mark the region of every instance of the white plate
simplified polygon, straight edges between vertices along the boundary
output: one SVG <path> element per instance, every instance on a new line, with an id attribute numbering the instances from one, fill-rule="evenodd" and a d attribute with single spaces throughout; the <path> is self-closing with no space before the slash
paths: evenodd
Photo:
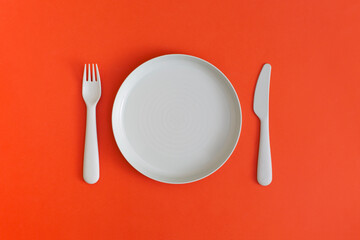
<path id="1" fill-rule="evenodd" d="M 240 134 L 241 126 L 241 109 L 237 94 L 226 76 L 215 67 L 202 59 L 187 55 L 172 54 L 158 57 L 145 62 L 133 71 L 126 79 L 120 88 L 115 99 L 112 115 L 112 123 L 115 139 L 123 155 L 132 166 L 146 176 L 158 181 L 168 183 L 189 183 L 203 178 L 214 172 L 224 164 L 234 150 Z"/>

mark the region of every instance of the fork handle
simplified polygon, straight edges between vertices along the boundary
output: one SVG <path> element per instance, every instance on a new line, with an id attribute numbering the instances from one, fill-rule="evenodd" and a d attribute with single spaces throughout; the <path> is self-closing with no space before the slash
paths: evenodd
<path id="1" fill-rule="evenodd" d="M 96 116 L 96 106 L 88 106 L 87 109 L 86 127 L 85 144 L 84 152 L 83 173 L 83 178 L 87 183 L 92 184 L 96 183 L 99 178 L 99 162 L 98 143 L 97 139 Z"/>
<path id="2" fill-rule="evenodd" d="M 269 185 L 271 183 L 272 179 L 272 170 L 271 155 L 270 148 L 269 127 L 269 120 L 267 116 L 265 119 L 261 120 L 260 134 L 259 149 L 258 159 L 257 174 L 257 179 L 259 184 L 265 186 Z"/>

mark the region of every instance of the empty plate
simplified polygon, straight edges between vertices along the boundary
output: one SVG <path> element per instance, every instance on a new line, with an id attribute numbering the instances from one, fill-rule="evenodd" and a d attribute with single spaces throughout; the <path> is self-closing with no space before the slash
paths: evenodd
<path id="1" fill-rule="evenodd" d="M 224 74 L 213 65 L 199 58 L 187 55 L 172 54 L 158 57 L 145 62 L 133 71 L 125 80 L 118 92 L 114 103 L 112 115 L 112 126 L 116 142 L 123 155 L 130 164 L 141 173 L 150 178 L 164 183 L 189 183 L 203 178 L 214 172 L 224 164 L 233 151 L 239 138 L 242 120 L 240 104 L 235 90 Z"/>

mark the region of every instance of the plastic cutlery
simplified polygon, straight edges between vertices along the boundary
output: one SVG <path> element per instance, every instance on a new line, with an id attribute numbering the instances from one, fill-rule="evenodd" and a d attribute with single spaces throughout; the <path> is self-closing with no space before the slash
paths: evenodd
<path id="1" fill-rule="evenodd" d="M 101 94 L 101 85 L 99 71 L 96 63 L 96 77 L 95 75 L 94 64 L 92 64 L 92 76 L 91 73 L 90 64 L 88 64 L 88 72 L 86 63 L 84 69 L 83 80 L 82 95 L 87 107 L 86 126 L 85 146 L 84 151 L 83 174 L 84 181 L 90 184 L 93 184 L 97 182 L 99 178 L 99 162 L 98 143 L 97 139 L 96 116 L 96 106 L 100 98 Z"/>
<path id="2" fill-rule="evenodd" d="M 270 184 L 272 180 L 272 173 L 271 154 L 270 150 L 269 127 L 269 89 L 270 85 L 271 65 L 269 64 L 265 64 L 262 69 L 258 79 L 255 91 L 254 100 L 254 111 L 260 120 L 261 122 L 260 133 L 259 150 L 258 159 L 257 176 L 257 180 L 260 185 L 266 186 Z"/>

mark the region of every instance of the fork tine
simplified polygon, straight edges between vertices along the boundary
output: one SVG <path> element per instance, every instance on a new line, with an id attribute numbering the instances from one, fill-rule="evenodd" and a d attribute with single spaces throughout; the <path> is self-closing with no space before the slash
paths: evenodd
<path id="1" fill-rule="evenodd" d="M 88 81 L 91 81 L 92 80 L 91 75 L 91 71 L 90 64 L 88 64 Z"/>
<path id="2" fill-rule="evenodd" d="M 99 65 L 95 64 L 96 66 L 97 80 L 100 84 L 100 76 L 98 68 L 98 66 Z"/>
<path id="3" fill-rule="evenodd" d="M 83 76 L 83 82 L 87 81 L 86 80 L 86 64 L 85 64 Z"/>
<path id="4" fill-rule="evenodd" d="M 96 79 L 94 67 L 94 64 L 92 64 L 92 79 L 95 83 Z"/>

